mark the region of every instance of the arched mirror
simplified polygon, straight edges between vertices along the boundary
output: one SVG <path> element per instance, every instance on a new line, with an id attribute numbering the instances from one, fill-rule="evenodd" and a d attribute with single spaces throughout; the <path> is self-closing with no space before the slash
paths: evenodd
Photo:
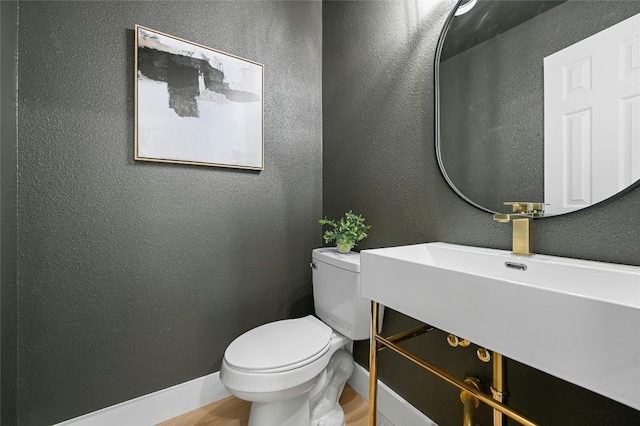
<path id="1" fill-rule="evenodd" d="M 443 175 L 458 194 L 475 206 L 492 213 L 510 211 L 502 202 L 511 201 L 545 202 L 545 216 L 566 213 L 588 207 L 640 185 L 640 1 L 529 1 L 507 0 L 500 1 L 460 0 L 452 14 L 440 39 L 436 56 L 436 150 Z"/>

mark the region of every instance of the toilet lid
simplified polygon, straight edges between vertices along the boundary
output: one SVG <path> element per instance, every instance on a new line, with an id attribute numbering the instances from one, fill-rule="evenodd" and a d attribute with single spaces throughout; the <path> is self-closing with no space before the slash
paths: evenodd
<path id="1" fill-rule="evenodd" d="M 320 357 L 329 349 L 332 332 L 331 328 L 313 316 L 308 316 L 302 318 L 272 322 L 253 329 L 236 338 L 227 348 L 225 354 L 225 359 L 227 363 L 238 369 L 254 371 L 262 371 L 287 370 L 304 365 Z"/>

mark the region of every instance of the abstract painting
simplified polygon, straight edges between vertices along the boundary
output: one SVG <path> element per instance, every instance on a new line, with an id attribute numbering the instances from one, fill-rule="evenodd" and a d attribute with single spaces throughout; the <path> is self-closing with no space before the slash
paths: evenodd
<path id="1" fill-rule="evenodd" d="M 191 42 L 141 26 L 136 24 L 135 65 L 135 112 L 136 116 L 135 137 L 135 160 L 264 170 L 263 119 L 263 65 L 258 63 Z"/>

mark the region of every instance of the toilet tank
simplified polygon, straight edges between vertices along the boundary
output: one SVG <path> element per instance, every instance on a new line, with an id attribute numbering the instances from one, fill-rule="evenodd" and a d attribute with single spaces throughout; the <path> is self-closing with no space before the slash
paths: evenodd
<path id="1" fill-rule="evenodd" d="M 340 333 L 353 340 L 363 340 L 370 338 L 371 306 L 371 301 L 360 296 L 360 253 L 352 252 L 344 254 L 339 253 L 336 248 L 321 248 L 313 250 L 312 256 L 313 294 L 316 315 L 329 326 Z"/>

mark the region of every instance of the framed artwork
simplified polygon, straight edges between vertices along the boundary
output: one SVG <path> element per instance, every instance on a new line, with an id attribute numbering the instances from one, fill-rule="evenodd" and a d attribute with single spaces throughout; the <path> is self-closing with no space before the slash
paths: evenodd
<path id="1" fill-rule="evenodd" d="M 264 76 L 262 64 L 245 59 L 144 27 L 135 25 L 135 160 L 263 170 L 264 164 L 263 121 L 263 88 Z"/>

